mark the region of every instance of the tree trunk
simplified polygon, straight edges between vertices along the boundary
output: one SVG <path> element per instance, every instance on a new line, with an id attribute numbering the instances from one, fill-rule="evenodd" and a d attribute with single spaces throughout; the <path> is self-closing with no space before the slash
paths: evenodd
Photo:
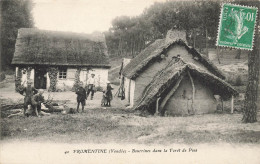
<path id="1" fill-rule="evenodd" d="M 118 48 L 118 56 L 121 56 L 122 52 L 122 38 L 120 34 L 120 36 Z"/>
<path id="2" fill-rule="evenodd" d="M 235 59 L 240 59 L 241 54 L 241 50 L 239 49 L 236 56 L 235 55 Z"/>
<path id="3" fill-rule="evenodd" d="M 136 53 L 136 43 L 135 45 L 136 39 L 134 37 L 133 44 L 133 51 L 132 58 L 134 58 Z"/>
<path id="4" fill-rule="evenodd" d="M 220 59 L 219 51 L 219 47 L 217 45 L 217 53 L 218 63 L 221 64 Z"/>
<path id="5" fill-rule="evenodd" d="M 196 35 L 197 33 L 195 29 L 193 32 L 193 46 L 195 49 L 196 45 Z"/>
<path id="6" fill-rule="evenodd" d="M 250 54 L 249 52 L 248 61 L 248 82 L 246 91 L 245 95 L 245 99 L 243 113 L 243 117 L 242 121 L 245 123 L 252 123 L 257 121 L 257 104 L 256 106 L 257 100 L 257 95 L 259 80 L 259 66 L 260 62 L 259 53 L 259 33 L 258 29 L 259 21 L 257 21 L 256 30 L 255 41 L 254 45 L 253 50 Z"/>
<path id="7" fill-rule="evenodd" d="M 207 57 L 209 57 L 208 54 L 208 31 L 206 27 L 206 35 L 205 40 L 206 38 L 205 42 L 206 40 L 206 49 L 205 53 Z"/>

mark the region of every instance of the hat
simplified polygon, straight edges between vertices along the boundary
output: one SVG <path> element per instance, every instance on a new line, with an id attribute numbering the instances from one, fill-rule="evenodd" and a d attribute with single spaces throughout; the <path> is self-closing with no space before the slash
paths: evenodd
<path id="1" fill-rule="evenodd" d="M 107 81 L 107 83 L 110 83 L 110 81 Z"/>
<path id="2" fill-rule="evenodd" d="M 95 75 L 93 72 L 91 75 Z"/>
<path id="3" fill-rule="evenodd" d="M 39 89 L 38 93 L 39 92 L 40 93 L 44 93 L 44 90 L 43 89 Z"/>
<path id="4" fill-rule="evenodd" d="M 32 84 L 32 81 L 27 81 L 27 84 Z"/>

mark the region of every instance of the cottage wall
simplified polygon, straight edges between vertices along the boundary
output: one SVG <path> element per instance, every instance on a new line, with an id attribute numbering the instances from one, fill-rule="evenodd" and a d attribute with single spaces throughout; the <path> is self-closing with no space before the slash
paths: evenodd
<path id="1" fill-rule="evenodd" d="M 93 69 L 89 71 L 88 78 L 90 78 L 92 73 L 96 74 L 95 75 L 97 86 L 102 86 L 100 87 L 106 88 L 108 79 L 108 69 L 100 68 L 93 68 Z"/>
<path id="2" fill-rule="evenodd" d="M 27 70 L 24 74 L 22 73 L 21 81 L 21 85 L 24 85 L 26 88 L 27 84 L 27 80 L 28 82 L 27 77 Z M 28 80 L 32 81 L 33 84 L 31 85 L 34 85 L 34 69 L 32 69 L 31 72 L 30 79 Z M 18 74 L 18 67 L 16 67 L 16 77 Z"/>
<path id="3" fill-rule="evenodd" d="M 92 73 L 96 74 L 95 75 L 96 81 L 96 86 L 100 86 L 104 88 L 105 89 L 107 83 L 108 75 L 108 69 L 100 68 L 94 68 L 88 71 L 87 72 L 87 68 L 82 68 L 82 69 L 80 72 L 80 81 L 82 81 L 84 86 L 88 83 L 87 82 L 88 78 L 90 78 Z M 77 70 L 76 68 L 68 68 L 67 71 L 67 78 L 65 79 L 59 79 L 57 76 L 58 81 L 57 82 L 57 89 L 62 90 L 71 90 L 72 86 L 73 87 L 75 79 L 75 75 Z M 48 87 L 50 86 L 49 83 L 48 83 Z M 47 81 L 48 82 L 48 78 Z"/>
<path id="4" fill-rule="evenodd" d="M 125 94 L 125 98 L 129 103 L 130 101 L 130 82 L 131 80 L 129 78 L 125 77 L 124 80 L 124 84 Z"/>
<path id="5" fill-rule="evenodd" d="M 121 64 L 123 64 L 121 66 L 122 68 L 121 69 L 125 68 L 125 67 L 129 62 L 130 64 L 131 59 L 125 58 L 123 58 L 123 60 Z M 123 74 L 121 72 L 120 79 L 120 86 L 121 86 L 123 78 Z"/>
<path id="6" fill-rule="evenodd" d="M 131 108 L 132 106 L 133 108 L 134 103 L 135 87 L 135 81 L 130 79 L 126 77 L 124 79 L 125 98 L 125 101 L 126 99 L 129 104 Z"/>
<path id="7" fill-rule="evenodd" d="M 85 87 L 86 83 L 86 82 L 88 78 L 90 78 L 92 73 L 96 74 L 95 75 L 97 86 L 100 86 L 104 88 L 106 87 L 108 76 L 108 69 L 107 69 L 95 68 L 97 69 L 93 69 L 88 72 L 85 70 L 83 68 L 80 74 L 80 79 L 84 84 Z M 67 78 L 65 79 L 59 79 L 58 73 L 57 76 L 57 82 L 56 86 L 57 90 L 65 91 L 66 90 L 71 90 L 72 86 L 73 88 L 75 78 L 75 74 L 77 70 L 78 69 L 72 68 L 68 68 L 67 71 Z M 27 71 L 23 74 L 22 72 L 21 83 L 25 85 L 23 86 L 27 86 Z M 50 86 L 50 80 L 48 72 L 47 73 L 47 80 L 46 85 L 48 90 Z M 34 69 L 31 70 L 30 80 L 34 83 Z M 16 77 L 18 73 L 18 67 L 16 67 Z"/>
<path id="8" fill-rule="evenodd" d="M 133 107 L 134 103 L 134 99 L 135 87 L 135 81 L 134 80 L 130 80 L 130 89 L 129 87 L 130 91 L 130 107 Z"/>
<path id="9" fill-rule="evenodd" d="M 87 70 L 86 68 L 83 68 L 80 73 L 80 81 L 82 81 L 85 87 L 88 78 L 90 78 L 92 73 L 96 74 L 95 75 L 96 81 L 96 85 L 99 86 L 103 87 L 105 89 L 107 84 L 108 76 L 108 69 L 102 68 L 95 68 L 88 71 Z M 67 71 L 67 78 L 65 79 L 59 79 L 59 72 L 57 75 L 57 82 L 56 86 L 57 90 L 64 91 L 72 90 L 70 89 L 73 87 L 75 78 L 75 74 L 77 70 L 76 68 L 68 68 Z M 23 74 L 22 72 L 21 83 L 22 85 L 23 83 L 26 88 L 27 84 L 27 71 Z M 35 71 L 33 68 L 31 71 L 30 79 L 33 83 L 32 85 L 34 85 L 34 82 Z M 48 90 L 50 86 L 50 80 L 48 72 L 47 73 L 47 82 L 46 80 L 47 90 Z M 16 67 L 16 77 L 18 74 L 18 67 Z"/>
<path id="10" fill-rule="evenodd" d="M 168 101 L 165 106 L 166 112 L 170 115 L 180 115 L 195 114 L 212 113 L 216 110 L 217 106 L 217 101 L 216 101 L 212 92 L 211 89 L 204 85 L 196 79 L 192 79 L 194 80 L 195 89 L 194 110 L 192 110 L 192 86 L 190 80 L 188 76 L 187 76 L 185 77 L 184 77 L 177 90 L 176 91 Z"/>
<path id="11" fill-rule="evenodd" d="M 141 99 L 142 99 L 144 92 L 145 89 L 148 85 L 153 79 L 157 73 L 164 69 L 167 65 L 172 59 L 173 55 L 174 56 L 176 57 L 179 53 L 181 56 L 181 57 L 189 60 L 192 61 L 192 55 L 188 53 L 188 51 L 182 46 L 176 45 L 167 52 L 165 60 L 159 61 L 161 62 L 156 62 L 151 65 L 139 75 L 135 81 L 135 89 L 136 91 L 134 97 L 134 105 L 138 104 Z"/>

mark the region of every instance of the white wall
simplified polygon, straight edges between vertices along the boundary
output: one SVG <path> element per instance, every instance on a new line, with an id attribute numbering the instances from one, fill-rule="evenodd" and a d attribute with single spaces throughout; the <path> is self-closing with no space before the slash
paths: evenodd
<path id="1" fill-rule="evenodd" d="M 135 85 L 135 81 L 134 80 L 130 80 L 130 84 L 131 82 L 130 87 L 130 107 L 133 107 L 134 105 L 134 99 Z"/>
<path id="2" fill-rule="evenodd" d="M 24 75 L 22 70 L 21 84 L 22 86 L 23 84 L 26 88 L 27 84 L 27 72 L 26 70 Z M 34 86 L 34 69 L 31 70 L 30 81 L 32 81 L 32 86 Z M 16 67 L 16 77 L 18 74 L 18 67 Z"/>
<path id="3" fill-rule="evenodd" d="M 77 70 L 76 68 L 68 68 L 67 71 L 67 78 L 65 79 L 59 79 L 59 71 L 57 75 L 57 80 L 56 89 L 59 90 L 63 91 L 67 91 L 71 90 L 74 84 L 75 74 Z M 49 86 L 51 84 L 48 84 L 48 88 Z"/>
<path id="4" fill-rule="evenodd" d="M 47 84 L 46 89 L 48 90 L 50 86 L 50 82 L 49 73 L 47 71 L 46 77 L 47 75 L 46 86 Z"/>
<path id="5" fill-rule="evenodd" d="M 98 83 L 95 85 L 100 86 L 104 88 L 107 86 L 108 76 L 108 69 L 102 68 L 92 68 L 94 69 L 90 70 L 89 69 L 88 78 L 90 78 L 92 73 L 95 74 L 96 83 Z"/>
<path id="6" fill-rule="evenodd" d="M 130 79 L 126 77 L 124 77 L 124 82 L 125 96 L 125 100 L 127 100 L 127 101 L 130 105 L 130 107 L 133 107 L 134 105 L 134 101 L 135 85 L 135 81 Z"/>
<path id="7" fill-rule="evenodd" d="M 86 85 L 88 77 L 89 78 L 90 78 L 92 73 L 96 74 L 95 75 L 96 82 L 97 84 L 95 85 L 105 88 L 107 84 L 108 76 L 108 69 L 100 68 L 94 68 L 90 70 L 87 73 L 87 68 L 83 68 L 80 73 L 80 81 L 82 81 L 84 86 Z M 63 91 L 65 87 L 65 90 L 67 90 L 71 89 L 73 87 L 75 78 L 75 74 L 77 70 L 76 68 L 68 68 L 67 71 L 67 78 L 65 79 L 59 79 L 57 76 L 58 81 L 57 82 L 57 89 L 59 89 Z"/>
<path id="8" fill-rule="evenodd" d="M 123 60 L 121 64 L 123 64 L 123 68 L 125 68 L 125 67 L 129 62 L 130 64 L 131 59 L 125 58 L 123 58 Z M 120 80 L 120 86 L 121 86 L 123 78 L 122 72 L 121 71 Z"/>
<path id="9" fill-rule="evenodd" d="M 126 77 L 125 76 L 124 81 L 125 94 L 125 98 L 130 104 L 129 100 L 129 96 L 130 94 L 129 95 L 130 91 L 129 93 L 130 89 L 130 85 L 129 87 L 130 81 L 130 79 Z"/>
<path id="10" fill-rule="evenodd" d="M 87 77 L 90 78 L 92 73 L 96 74 L 95 75 L 96 80 L 97 84 L 95 85 L 105 88 L 107 84 L 108 78 L 108 69 L 102 68 L 93 68 L 93 69 L 88 72 L 90 73 L 87 73 L 87 69 L 82 69 L 80 73 L 80 82 L 81 80 L 84 84 L 84 86 L 86 85 Z M 66 90 L 70 90 L 73 87 L 75 78 L 75 74 L 77 70 L 76 68 L 68 68 L 67 71 L 67 78 L 65 79 L 59 79 L 59 72 L 57 75 L 57 89 L 59 89 L 62 91 Z M 22 72 L 21 83 L 25 85 L 23 86 L 27 86 L 27 71 L 24 75 Z M 35 71 L 33 68 L 31 71 L 30 79 L 33 83 L 34 86 L 34 77 Z M 50 85 L 50 79 L 48 73 L 47 74 L 47 89 L 49 89 Z M 18 73 L 18 67 L 16 67 L 16 77 Z"/>

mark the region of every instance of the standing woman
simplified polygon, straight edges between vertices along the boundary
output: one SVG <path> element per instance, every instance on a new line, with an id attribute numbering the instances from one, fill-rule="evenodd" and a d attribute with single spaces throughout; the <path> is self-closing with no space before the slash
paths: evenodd
<path id="1" fill-rule="evenodd" d="M 112 88 L 110 83 L 108 80 L 107 85 L 106 95 L 107 101 L 106 106 L 111 106 L 111 102 L 113 98 L 112 92 L 113 88 Z"/>

